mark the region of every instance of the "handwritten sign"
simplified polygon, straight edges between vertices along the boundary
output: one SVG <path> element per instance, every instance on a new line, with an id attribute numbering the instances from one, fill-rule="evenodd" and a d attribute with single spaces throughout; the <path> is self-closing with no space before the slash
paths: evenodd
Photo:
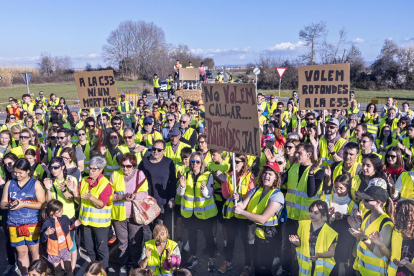
<path id="1" fill-rule="evenodd" d="M 118 106 L 118 98 L 114 75 L 113 74 L 113 70 L 103 70 L 105 71 L 100 71 L 82 72 L 74 73 L 75 80 L 77 87 L 81 108 L 98 108 Z"/>
<path id="2" fill-rule="evenodd" d="M 180 68 L 179 73 L 179 80 L 199 80 L 199 68 Z"/>
<path id="3" fill-rule="evenodd" d="M 298 67 L 299 89 L 300 109 L 305 110 L 341 109 L 347 109 L 349 105 L 350 77 L 350 64 L 332 64 L 328 65 L 323 65 L 301 66 Z"/>
<path id="4" fill-rule="evenodd" d="M 255 90 L 255 84 L 214 84 L 203 83 L 202 88 L 205 105 L 205 115 L 207 142 L 210 148 L 222 151 L 226 151 L 260 157 L 261 153 L 259 130 L 259 124 Z"/>

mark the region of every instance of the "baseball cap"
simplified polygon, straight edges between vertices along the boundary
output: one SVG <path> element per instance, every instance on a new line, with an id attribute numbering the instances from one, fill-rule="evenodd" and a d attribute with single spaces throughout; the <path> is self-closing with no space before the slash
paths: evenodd
<path id="1" fill-rule="evenodd" d="M 329 124 L 333 124 L 339 127 L 339 121 L 335 118 L 331 118 L 327 120 L 326 123 Z"/>
<path id="2" fill-rule="evenodd" d="M 36 109 L 35 114 L 43 114 L 43 111 L 40 109 Z"/>
<path id="3" fill-rule="evenodd" d="M 125 97 L 125 93 L 121 93 L 121 98 L 122 96 Z"/>
<path id="4" fill-rule="evenodd" d="M 258 106 L 258 111 L 264 111 L 263 107 L 262 106 Z"/>
<path id="5" fill-rule="evenodd" d="M 144 105 L 143 112 L 152 112 L 152 111 L 150 106 L 145 106 Z"/>
<path id="6" fill-rule="evenodd" d="M 143 121 L 143 123 L 144 125 L 148 123 L 151 124 L 153 123 L 153 121 L 151 117 L 145 117 Z"/>
<path id="7" fill-rule="evenodd" d="M 272 169 L 274 171 L 280 173 L 280 169 L 278 164 L 274 162 L 269 162 L 265 165 L 263 165 L 263 168 L 267 167 L 268 168 Z"/>
<path id="8" fill-rule="evenodd" d="M 175 128 L 172 128 L 169 132 L 169 136 L 180 136 L 181 134 L 180 130 L 179 129 L 174 127 Z"/>
<path id="9" fill-rule="evenodd" d="M 264 139 L 265 141 L 270 140 L 271 141 L 275 141 L 275 136 L 272 134 L 268 134 L 266 135 L 265 135 Z"/>
<path id="10" fill-rule="evenodd" d="M 372 187 L 368 187 L 364 192 L 358 192 L 357 195 L 359 197 L 362 199 L 369 200 L 377 200 L 382 202 L 383 203 L 387 202 L 387 200 L 389 196 L 387 191 L 381 187 L 379 186 L 370 186 Z"/>

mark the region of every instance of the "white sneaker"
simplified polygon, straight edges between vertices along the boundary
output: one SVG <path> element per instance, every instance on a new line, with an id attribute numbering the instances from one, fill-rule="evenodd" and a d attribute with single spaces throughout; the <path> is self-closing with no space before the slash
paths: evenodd
<path id="1" fill-rule="evenodd" d="M 12 273 L 13 272 L 18 270 L 18 266 L 16 264 L 12 265 L 11 264 L 7 265 L 7 266 L 4 272 L 3 271 L 3 275 L 8 275 Z"/>
<path id="2" fill-rule="evenodd" d="M 190 248 L 188 240 L 184 247 L 184 249 L 186 252 L 190 252 Z"/>

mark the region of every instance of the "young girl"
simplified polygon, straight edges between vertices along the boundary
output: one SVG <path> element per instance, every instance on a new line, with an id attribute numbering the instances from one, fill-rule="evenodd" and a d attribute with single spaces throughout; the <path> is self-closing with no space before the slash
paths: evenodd
<path id="1" fill-rule="evenodd" d="M 47 262 L 42 259 L 40 259 L 32 262 L 28 269 L 28 276 L 52 276 L 51 270 L 50 269 L 47 264 Z"/>
<path id="2" fill-rule="evenodd" d="M 55 271 L 55 275 L 59 276 L 62 275 L 62 269 L 61 262 L 63 260 L 64 268 L 68 276 L 73 276 L 73 271 L 71 265 L 71 256 L 70 249 L 73 245 L 72 239 L 70 235 L 70 230 L 81 225 L 81 221 L 77 220 L 72 224 L 67 216 L 63 214 L 63 203 L 54 199 L 47 202 L 46 210 L 49 217 L 43 223 L 41 231 L 41 236 L 42 242 L 47 242 L 48 261 L 53 264 Z"/>
<path id="3" fill-rule="evenodd" d="M 348 261 L 351 257 L 352 249 L 356 239 L 349 233 L 347 217 L 349 216 L 353 216 L 353 210 L 358 210 L 358 205 L 352 200 L 350 195 L 352 178 L 347 174 L 337 176 L 334 183 L 334 195 L 328 194 L 324 197 L 329 209 L 329 218 L 332 219 L 331 227 L 338 233 L 338 248 L 342 248 L 335 253 L 335 260 L 336 264 L 332 271 L 332 275 L 339 275 L 339 267 L 342 262 L 345 267 L 345 275 L 354 275 L 355 273 L 352 267 L 348 265 Z"/>
<path id="4" fill-rule="evenodd" d="M 25 157 L 29 162 L 31 166 L 30 173 L 32 177 L 38 180 L 42 180 L 48 175 L 46 174 L 44 169 L 40 163 L 36 162 L 36 151 L 32 149 L 27 149 L 25 153 Z"/>
<path id="5" fill-rule="evenodd" d="M 320 200 L 316 200 L 309 206 L 310 220 L 305 220 L 299 221 L 298 235 L 290 235 L 289 239 L 296 247 L 297 255 L 299 266 L 300 275 L 330 275 L 332 269 L 335 265 L 335 259 L 334 259 L 336 243 L 338 233 L 329 226 L 326 222 L 328 218 L 328 207 L 326 203 Z"/>

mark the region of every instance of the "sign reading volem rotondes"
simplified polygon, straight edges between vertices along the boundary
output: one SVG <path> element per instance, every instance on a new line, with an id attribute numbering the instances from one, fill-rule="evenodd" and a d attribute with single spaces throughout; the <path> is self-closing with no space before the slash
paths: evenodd
<path id="1" fill-rule="evenodd" d="M 258 114 L 254 84 L 213 84 L 203 83 L 202 88 L 205 105 L 205 117 L 208 148 L 224 151 L 260 157 L 261 153 Z"/>
<path id="2" fill-rule="evenodd" d="M 347 109 L 349 105 L 350 77 L 350 64 L 337 64 L 321 65 L 301 66 L 298 67 L 299 90 L 300 110 L 305 110 L 341 109 Z"/>
<path id="3" fill-rule="evenodd" d="M 118 106 L 118 99 L 117 90 L 114 77 L 113 70 L 104 70 L 102 71 L 98 71 L 82 72 L 74 73 L 75 80 L 78 92 L 79 99 L 81 108 L 98 108 L 111 107 Z"/>

